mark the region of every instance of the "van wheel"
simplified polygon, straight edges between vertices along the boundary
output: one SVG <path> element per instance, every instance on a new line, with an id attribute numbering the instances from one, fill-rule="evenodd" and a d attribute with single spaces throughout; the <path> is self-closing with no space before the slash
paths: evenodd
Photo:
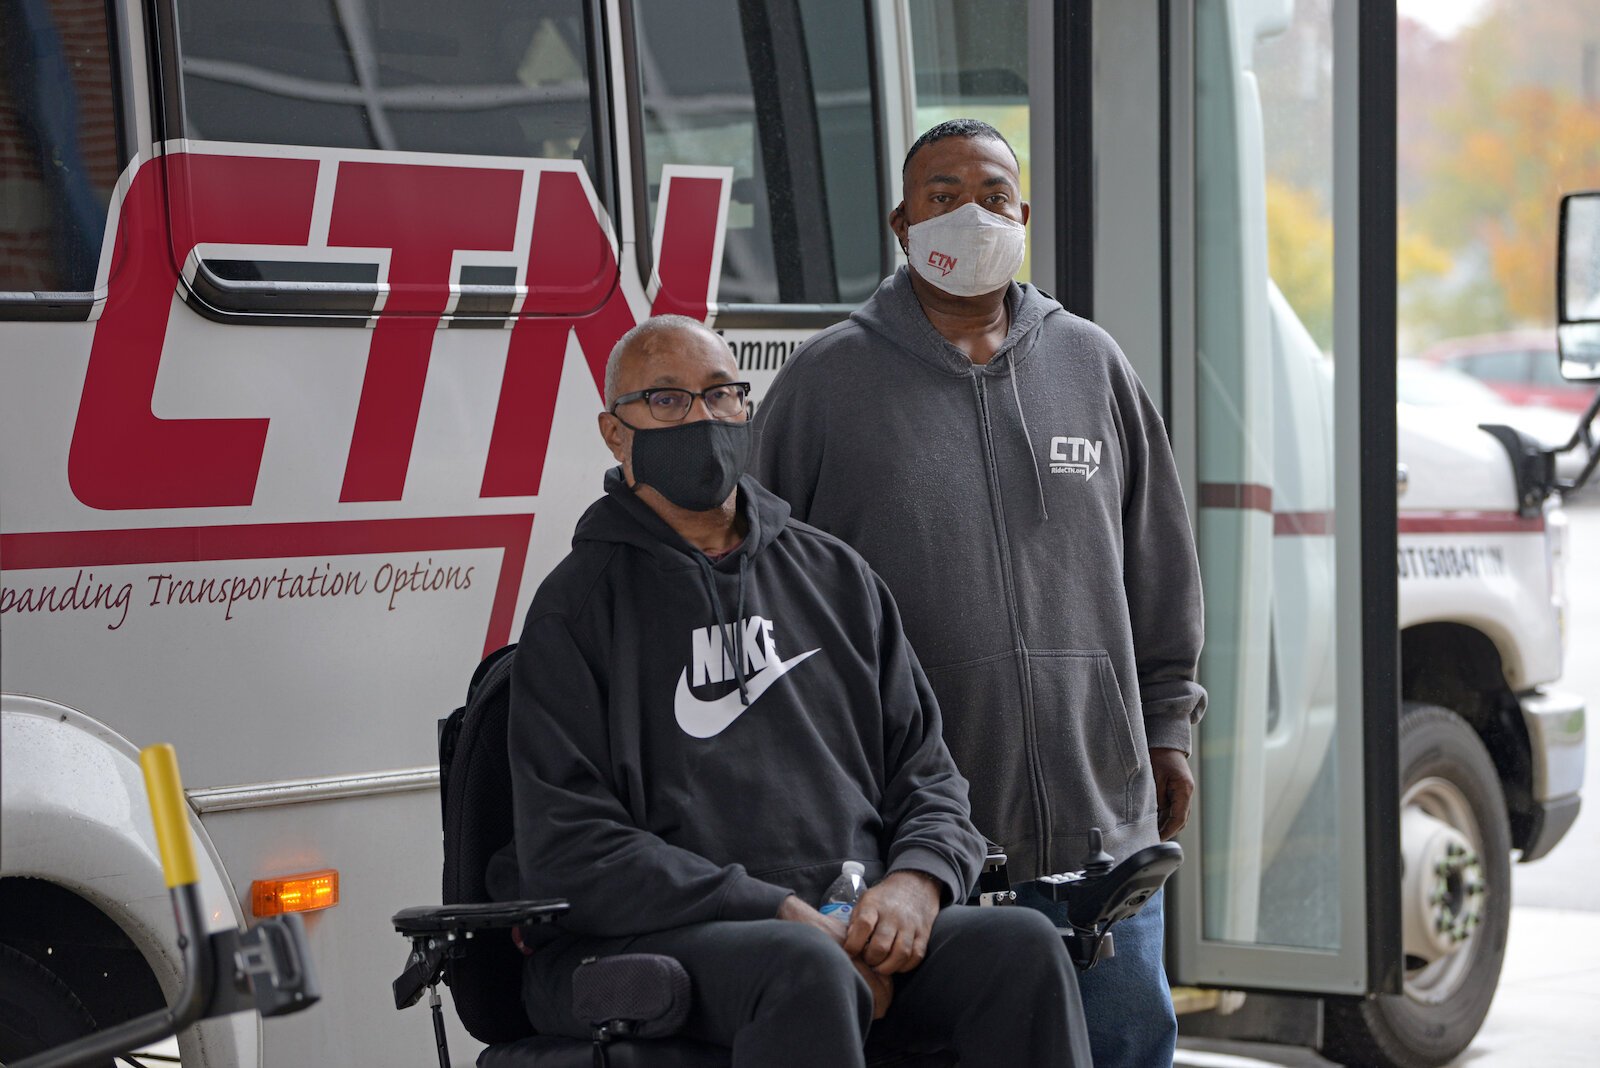
<path id="1" fill-rule="evenodd" d="M 1481 740 L 1463 719 L 1442 707 L 1405 702 L 1400 723 L 1402 896 L 1404 994 L 1325 1003 L 1323 1054 L 1338 1063 L 1389 1068 L 1435 1068 L 1454 1059 L 1468 1046 L 1485 1019 L 1498 982 L 1510 923 L 1510 837 L 1506 806 L 1495 768 Z"/>
<path id="2" fill-rule="evenodd" d="M 54 974 L 31 958 L 7 945 L 0 944 L 0 1063 L 8 1063 L 81 1037 L 96 1030 L 96 1023 L 76 996 Z M 111 1060 L 100 1062 L 110 1068 Z"/>

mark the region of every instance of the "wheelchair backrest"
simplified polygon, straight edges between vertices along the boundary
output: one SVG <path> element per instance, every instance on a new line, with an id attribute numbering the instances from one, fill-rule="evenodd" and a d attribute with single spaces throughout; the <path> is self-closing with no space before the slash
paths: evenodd
<path id="1" fill-rule="evenodd" d="M 490 901 L 485 875 L 490 859 L 512 839 L 512 801 L 507 735 L 514 644 L 488 655 L 473 674 L 465 704 L 450 715 L 440 731 L 440 785 L 443 823 L 443 904 Z M 468 1032 L 486 1044 L 513 1041 L 533 1034 L 521 1000 L 522 954 L 503 933 L 463 941 L 459 956 L 446 961 L 445 974 L 458 1015 Z"/>

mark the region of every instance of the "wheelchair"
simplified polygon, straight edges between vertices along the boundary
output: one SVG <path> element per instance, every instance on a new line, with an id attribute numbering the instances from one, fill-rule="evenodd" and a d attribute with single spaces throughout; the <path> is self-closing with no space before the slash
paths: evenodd
<path id="1" fill-rule="evenodd" d="M 392 916 L 393 927 L 412 944 L 402 972 L 392 985 L 396 1009 L 406 1009 L 428 995 L 440 1067 L 450 1068 L 438 983 L 450 986 L 457 1014 L 468 1033 L 487 1046 L 476 1062 L 482 1068 L 726 1068 L 732 1051 L 679 1036 L 692 998 L 688 976 L 678 961 L 657 955 L 627 954 L 585 962 L 574 976 L 574 1015 L 592 1025 L 591 1040 L 535 1034 L 522 1005 L 522 953 L 512 941 L 510 929 L 554 921 L 569 905 L 563 900 L 496 902 L 489 899 L 486 878 L 489 860 L 512 839 L 511 787 L 507 735 L 513 644 L 488 655 L 471 677 L 466 703 L 439 723 L 440 789 L 443 830 L 443 905 L 407 907 Z M 1136 914 L 1181 863 L 1183 850 L 1174 842 L 1142 848 L 1118 864 L 1100 850 L 1099 831 L 1093 831 L 1082 870 L 1039 880 L 1046 895 L 1066 904 L 1070 925 L 1061 932 L 1075 966 L 1084 970 L 1114 954 L 1113 925 Z M 991 849 L 971 904 L 1015 907 L 1003 853 Z M 956 1065 L 953 1053 L 935 1048 L 875 1051 L 869 1041 L 869 1063 L 876 1068 L 928 1068 Z"/>

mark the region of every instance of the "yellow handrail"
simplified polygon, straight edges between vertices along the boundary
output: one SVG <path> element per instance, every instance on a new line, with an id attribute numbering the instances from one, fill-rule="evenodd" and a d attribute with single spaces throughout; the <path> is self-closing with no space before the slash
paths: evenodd
<path id="1" fill-rule="evenodd" d="M 172 745 L 164 743 L 146 746 L 139 755 L 144 775 L 166 883 L 169 889 L 198 883 L 198 875 L 187 816 L 187 807 L 180 779 L 175 751 Z"/>

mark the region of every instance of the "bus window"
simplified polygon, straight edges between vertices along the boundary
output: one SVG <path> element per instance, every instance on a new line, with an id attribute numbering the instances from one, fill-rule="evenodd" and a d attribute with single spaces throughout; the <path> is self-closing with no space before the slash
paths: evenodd
<path id="1" fill-rule="evenodd" d="M 915 85 L 915 134 L 949 119 L 972 118 L 992 124 L 1007 139 L 1018 157 L 1023 200 L 1030 199 L 1030 155 L 1028 87 L 1028 13 L 1026 0 L 930 0 L 909 5 Z M 1031 278 L 1031 250 L 1016 278 L 1023 282 Z"/>
<path id="2" fill-rule="evenodd" d="M 82 317 L 95 284 L 110 195 L 124 161 L 118 138 L 117 111 L 106 4 L 0 0 L 0 318 Z M 69 294 L 84 294 L 78 301 L 60 299 Z"/>
<path id="3" fill-rule="evenodd" d="M 718 300 L 736 304 L 855 304 L 869 296 L 887 271 L 886 202 L 879 181 L 879 142 L 874 124 L 867 5 L 805 0 L 760 3 L 755 0 L 653 0 L 635 5 L 640 110 L 643 138 L 640 215 L 653 225 L 660 169 L 667 164 L 725 165 L 735 168 Z"/>
<path id="4" fill-rule="evenodd" d="M 194 141 L 579 161 L 602 205 L 611 202 L 611 164 L 592 44 L 592 5 L 582 0 L 532 0 L 514 5 L 492 0 L 460 0 L 447 6 L 426 0 L 289 0 L 268 4 L 245 0 L 176 0 L 181 130 Z M 194 286 L 206 301 L 223 312 L 271 311 L 369 313 L 380 289 L 377 262 L 318 262 L 210 257 Z M 451 281 L 473 295 L 456 307 L 456 312 L 502 317 L 513 307 L 517 270 L 508 266 L 464 265 Z"/>
<path id="5" fill-rule="evenodd" d="M 582 0 L 545 0 L 513 5 L 487 0 L 462 0 L 446 6 L 423 0 L 366 0 L 336 4 L 321 0 L 293 0 L 265 5 L 247 0 L 178 0 L 185 136 L 208 140 L 583 160 L 597 189 L 605 184 L 594 168 L 591 87 Z"/>

